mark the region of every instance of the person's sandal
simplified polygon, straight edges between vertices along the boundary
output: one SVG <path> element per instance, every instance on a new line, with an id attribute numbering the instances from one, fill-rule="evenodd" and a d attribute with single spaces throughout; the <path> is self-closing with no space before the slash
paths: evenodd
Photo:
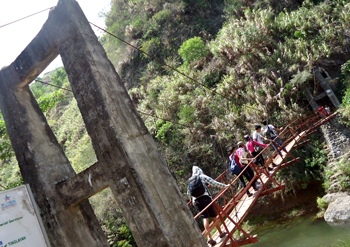
<path id="1" fill-rule="evenodd" d="M 212 239 L 211 238 L 208 242 L 208 244 L 213 245 L 211 246 L 216 245 L 216 241 L 215 241 Z"/>
<path id="2" fill-rule="evenodd" d="M 224 232 L 218 237 L 222 238 L 226 236 L 227 234 L 228 233 Z"/>

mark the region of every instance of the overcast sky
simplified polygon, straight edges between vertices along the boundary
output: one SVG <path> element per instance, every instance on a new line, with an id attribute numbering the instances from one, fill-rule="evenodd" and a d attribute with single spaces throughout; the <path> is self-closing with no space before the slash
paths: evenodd
<path id="1" fill-rule="evenodd" d="M 48 18 L 49 10 L 25 19 L 10 25 L 0 28 L 0 69 L 4 66 L 11 64 L 16 58 L 32 40 L 40 30 L 43 25 Z M 57 5 L 58 0 L 0 0 L 0 26 L 40 11 Z M 100 11 L 109 12 L 111 0 L 77 0 L 84 13 L 89 21 L 101 27 L 105 27 L 104 19 L 99 17 Z M 45 71 L 46 72 L 50 71 L 58 67 L 62 66 L 60 56 L 53 61 Z M 97 36 L 102 36 L 102 32 L 96 30 L 96 28 L 93 28 Z"/>

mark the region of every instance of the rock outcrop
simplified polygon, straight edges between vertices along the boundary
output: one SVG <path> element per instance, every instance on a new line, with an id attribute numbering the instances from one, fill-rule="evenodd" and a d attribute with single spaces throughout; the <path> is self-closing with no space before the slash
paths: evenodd
<path id="1" fill-rule="evenodd" d="M 331 122 L 325 124 L 320 127 L 329 148 L 333 159 L 337 158 L 343 155 L 349 151 L 350 149 L 350 132 L 348 127 L 343 124 L 339 121 L 340 117 L 336 116 Z"/>
<path id="2" fill-rule="evenodd" d="M 344 190 L 344 182 L 347 182 L 343 179 L 344 174 L 339 167 L 341 162 L 348 162 L 350 155 L 349 151 L 350 145 L 350 139 L 349 128 L 340 123 L 339 118 L 341 117 L 337 117 L 330 123 L 320 126 L 330 151 L 329 163 L 327 166 L 326 170 L 328 170 L 330 175 L 329 180 L 330 184 L 327 193 L 322 199 L 329 205 L 324 215 L 324 218 L 328 224 L 335 226 L 346 227 L 350 227 L 350 194 L 346 192 L 339 192 Z"/>
<path id="3" fill-rule="evenodd" d="M 324 217 L 327 223 L 333 226 L 346 227 L 350 227 L 350 194 L 345 192 L 341 192 L 339 193 L 334 193 L 325 195 L 323 198 L 324 201 L 329 204 L 329 205 L 324 215 Z"/>

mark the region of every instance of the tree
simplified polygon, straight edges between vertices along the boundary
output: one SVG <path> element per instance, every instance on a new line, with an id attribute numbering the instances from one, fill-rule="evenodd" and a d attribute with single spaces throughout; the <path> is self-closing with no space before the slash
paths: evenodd
<path id="1" fill-rule="evenodd" d="M 195 60 L 203 57 L 208 55 L 208 52 L 201 38 L 199 37 L 194 37 L 184 42 L 181 46 L 178 52 L 181 57 L 184 61 L 186 65 Z"/>

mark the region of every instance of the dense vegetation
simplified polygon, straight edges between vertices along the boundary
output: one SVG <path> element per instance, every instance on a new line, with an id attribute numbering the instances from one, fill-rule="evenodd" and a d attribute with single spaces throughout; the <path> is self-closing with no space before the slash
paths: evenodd
<path id="1" fill-rule="evenodd" d="M 185 77 L 107 34 L 99 38 L 129 91 L 132 99 L 166 159 L 170 170 L 178 182 L 181 191 L 185 193 L 186 179 L 190 176 L 192 165 L 198 165 L 213 178 L 226 168 L 226 147 L 241 141 L 244 134 L 251 133 L 254 125 L 267 118 L 274 126 L 280 126 L 310 110 L 304 94 L 307 87 L 314 96 L 321 92 L 315 85 L 313 73 L 315 66 L 323 68 L 335 80 L 331 81 L 338 90 L 336 94 L 344 99 L 343 116 L 349 116 L 350 92 L 350 62 L 345 62 L 350 58 L 348 49 L 350 40 L 350 3 L 344 0 L 302 1 L 257 0 L 253 1 L 237 0 L 126 0 L 113 0 L 110 12 L 104 13 L 108 31 L 136 46 L 192 78 Z M 97 160 L 76 103 L 71 92 L 35 82 L 30 87 L 73 167 L 79 173 Z M 307 187 L 309 182 L 322 179 L 323 167 L 327 160 L 322 142 L 315 137 L 310 145 L 295 153 L 305 161 L 278 172 L 279 180 L 287 181 L 287 191 Z M 134 241 L 110 193 L 105 191 L 90 199 L 112 246 L 136 246 Z M 6 189 L 20 184 L 21 180 L 2 118 L 0 118 L 1 185 Z M 65 69 L 59 69 L 39 79 L 64 88 L 70 88 Z"/>
<path id="2" fill-rule="evenodd" d="M 320 66 L 334 76 L 340 72 L 340 66 L 335 68 L 334 63 L 342 64 L 347 60 L 346 47 L 348 40 L 345 30 L 348 26 L 347 1 L 326 1 L 316 4 L 311 1 L 304 1 L 299 7 L 289 4 L 287 9 L 272 1 L 256 1 L 248 3 L 241 1 L 231 1 L 224 10 L 226 21 L 216 36 L 209 40 L 196 36 L 189 39 L 178 49 L 179 61 L 184 61 L 175 68 L 197 80 L 194 82 L 171 70 L 158 76 L 150 81 L 130 90 L 131 96 L 140 111 L 157 117 L 144 116 L 147 127 L 160 143 L 160 147 L 167 158 L 168 164 L 175 177 L 183 182 L 183 175 L 189 176 L 191 165 L 199 165 L 211 175 L 224 169 L 227 146 L 241 140 L 243 135 L 252 131 L 254 125 L 266 118 L 275 125 L 280 126 L 308 110 L 304 94 L 305 86 L 315 95 L 321 91 L 314 90 L 313 67 Z"/>
<path id="3" fill-rule="evenodd" d="M 224 0 L 217 0 L 213 1 L 203 0 L 172 0 L 168 1 L 162 0 L 116 0 L 112 2 L 111 10 L 109 13 L 105 13 L 106 19 L 107 30 L 117 36 L 140 48 L 144 51 L 155 57 L 165 61 L 169 64 L 175 66 L 179 65 L 178 57 L 174 55 L 181 44 L 193 35 L 198 35 L 199 33 L 208 38 L 212 37 L 219 29 L 223 22 Z M 130 87 L 143 83 L 147 83 L 156 76 L 168 72 L 164 67 L 143 54 L 136 51 L 120 41 L 109 35 L 104 35 L 100 41 L 104 46 L 110 59 L 118 69 L 127 86 Z"/>

